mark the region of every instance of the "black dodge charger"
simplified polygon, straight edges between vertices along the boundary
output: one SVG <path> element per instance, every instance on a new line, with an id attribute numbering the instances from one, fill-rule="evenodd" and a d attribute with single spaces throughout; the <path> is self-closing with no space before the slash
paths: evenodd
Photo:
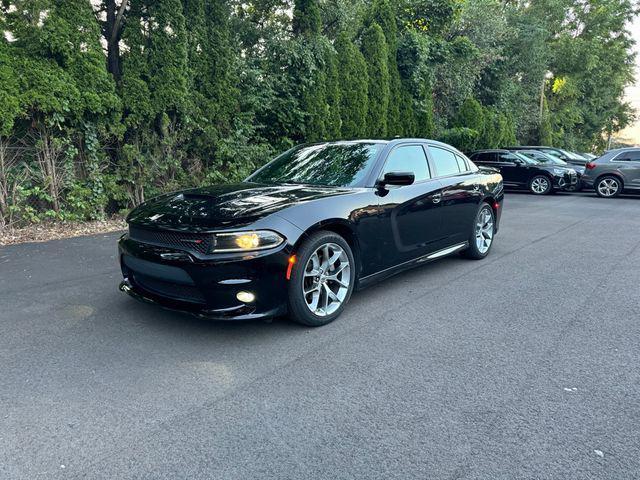
<path id="1" fill-rule="evenodd" d="M 488 256 L 499 224 L 503 194 L 502 177 L 494 169 L 480 168 L 451 146 L 434 141 L 418 139 L 399 139 L 391 141 L 348 141 L 298 146 L 279 156 L 239 184 L 212 186 L 165 194 L 136 207 L 128 216 L 129 231 L 119 240 L 119 256 L 124 279 L 119 288 L 137 299 L 208 318 L 242 320 L 287 314 L 298 323 L 313 326 L 328 324 L 341 314 L 353 291 L 406 269 L 457 252 L 475 260 Z"/>

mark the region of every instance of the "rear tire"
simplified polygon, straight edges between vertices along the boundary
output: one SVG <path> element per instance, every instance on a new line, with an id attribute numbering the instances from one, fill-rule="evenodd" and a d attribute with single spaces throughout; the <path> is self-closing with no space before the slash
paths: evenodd
<path id="1" fill-rule="evenodd" d="M 542 175 L 535 175 L 531 180 L 529 184 L 529 191 L 535 195 L 547 195 L 553 192 L 553 186 L 551 181 L 548 176 Z"/>
<path id="2" fill-rule="evenodd" d="M 623 188 L 622 181 L 618 177 L 610 175 L 606 175 L 598 179 L 594 186 L 596 193 L 599 197 L 606 198 L 613 198 L 618 196 L 622 192 Z"/>
<path id="3" fill-rule="evenodd" d="M 297 323 L 307 326 L 316 327 L 325 325 L 332 322 L 341 314 L 349 300 L 354 288 L 356 267 L 352 251 L 348 243 L 338 234 L 327 231 L 321 231 L 311 235 L 301 246 L 296 254 L 297 260 L 293 267 L 288 287 L 288 306 L 290 318 Z"/>
<path id="4" fill-rule="evenodd" d="M 495 235 L 495 215 L 491 206 L 487 203 L 482 203 L 474 220 L 469 241 L 469 246 L 466 250 L 462 252 L 463 256 L 470 259 L 479 260 L 483 259 L 490 253 Z"/>

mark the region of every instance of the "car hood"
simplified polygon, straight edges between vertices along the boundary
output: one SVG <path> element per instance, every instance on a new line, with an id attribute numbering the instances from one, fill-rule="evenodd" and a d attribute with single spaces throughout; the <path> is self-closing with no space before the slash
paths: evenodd
<path id="1" fill-rule="evenodd" d="M 235 184 L 218 185 L 186 190 L 163 195 L 146 202 L 135 208 L 126 219 L 128 223 L 151 228 L 191 231 L 202 231 L 246 226 L 264 217 L 296 204 L 333 196 L 351 193 L 350 189 L 345 188 L 297 185 L 266 185 L 246 182 Z"/>
<path id="2" fill-rule="evenodd" d="M 577 173 L 578 169 L 575 166 L 571 165 L 567 165 L 543 164 L 539 164 L 538 166 L 550 172 L 553 172 L 553 170 L 559 170 L 565 173 L 571 171 L 576 171 Z"/>

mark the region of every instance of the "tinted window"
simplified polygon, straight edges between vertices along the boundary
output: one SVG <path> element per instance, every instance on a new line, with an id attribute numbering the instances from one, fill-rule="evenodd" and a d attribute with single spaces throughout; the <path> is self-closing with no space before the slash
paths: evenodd
<path id="1" fill-rule="evenodd" d="M 433 159 L 433 160 L 437 176 L 445 176 L 459 173 L 460 171 L 456 157 L 454 153 L 438 147 L 429 146 L 429 150 Z"/>
<path id="2" fill-rule="evenodd" d="M 384 170 L 383 175 L 390 172 L 410 172 L 414 173 L 416 182 L 430 178 L 426 157 L 422 146 L 418 145 L 411 145 L 409 146 L 402 146 L 397 148 L 392 151 L 387 160 Z"/>
<path id="3" fill-rule="evenodd" d="M 511 153 L 499 153 L 498 156 L 498 160 L 502 162 L 504 162 L 515 163 L 517 156 Z"/>
<path id="4" fill-rule="evenodd" d="M 534 165 L 540 163 L 529 156 L 524 155 L 520 153 L 499 153 L 499 160 L 502 162 L 507 162 L 515 164 L 516 163 Z"/>
<path id="5" fill-rule="evenodd" d="M 375 161 L 378 152 L 383 146 L 382 144 L 352 143 L 329 143 L 295 148 L 284 153 L 247 179 L 252 182 L 269 184 L 278 183 L 286 183 L 334 186 L 351 186 L 363 179 Z"/>
<path id="6" fill-rule="evenodd" d="M 483 162 L 487 162 L 494 161 L 494 155 L 496 155 L 492 152 L 479 152 L 481 153 L 476 153 L 471 156 L 471 157 L 473 161 L 482 163 Z"/>
<path id="7" fill-rule="evenodd" d="M 618 161 L 640 161 L 640 150 L 632 150 L 630 151 L 624 152 L 619 155 L 615 160 Z"/>

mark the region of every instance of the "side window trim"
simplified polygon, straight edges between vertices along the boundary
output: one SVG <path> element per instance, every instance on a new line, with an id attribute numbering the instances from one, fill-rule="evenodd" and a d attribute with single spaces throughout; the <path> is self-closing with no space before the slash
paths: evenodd
<path id="1" fill-rule="evenodd" d="M 409 147 L 414 146 L 421 147 L 425 157 L 425 161 L 429 178 L 424 179 L 415 181 L 412 185 L 418 184 L 429 181 L 434 179 L 434 172 L 430 164 L 428 154 L 425 148 L 425 144 L 414 142 L 410 143 L 404 143 L 396 145 L 391 150 L 387 155 L 384 161 L 381 169 L 378 175 L 378 181 L 382 180 L 388 162 L 394 152 L 399 149 L 403 147 Z"/>

